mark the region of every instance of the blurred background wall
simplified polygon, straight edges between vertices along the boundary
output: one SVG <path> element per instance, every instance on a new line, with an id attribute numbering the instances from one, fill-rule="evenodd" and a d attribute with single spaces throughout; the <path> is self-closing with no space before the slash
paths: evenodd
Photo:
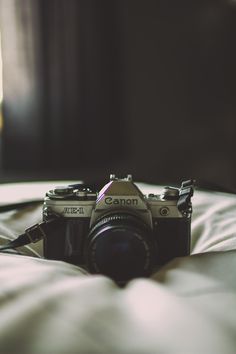
<path id="1" fill-rule="evenodd" d="M 235 147 L 236 125 L 236 50 L 235 46 L 236 30 L 236 2 L 228 0 L 182 1 L 168 0 L 0 0 L 1 18 L 0 26 L 2 46 L 3 70 L 3 126 L 1 134 L 1 178 L 88 178 L 93 180 L 105 178 L 112 172 L 123 174 L 132 173 L 135 179 L 158 183 L 177 183 L 183 178 L 191 177 L 212 183 L 236 188 L 236 162 Z"/>

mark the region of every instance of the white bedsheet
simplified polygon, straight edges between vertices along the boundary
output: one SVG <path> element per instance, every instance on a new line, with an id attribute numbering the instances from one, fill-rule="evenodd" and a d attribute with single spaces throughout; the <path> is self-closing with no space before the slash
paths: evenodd
<path id="1" fill-rule="evenodd" d="M 42 251 L 40 243 L 34 245 L 34 250 L 28 248 L 24 250 L 27 256 L 0 254 L 0 353 L 30 353 L 34 354 L 61 353 L 138 353 L 142 354 L 167 353 L 236 353 L 236 195 L 196 191 L 193 198 L 192 247 L 191 256 L 173 260 L 149 279 L 132 280 L 124 289 L 118 288 L 112 281 L 102 276 L 90 276 L 79 268 L 62 262 L 50 261 L 34 257 L 35 250 L 40 256 Z M 27 227 L 41 219 L 41 207 L 31 207 L 23 211 L 3 213 L 0 217 L 0 234 L 12 239 Z M 45 183 L 30 184 L 4 185 L 0 187 L 1 203 L 30 199 L 36 197 L 43 197 L 49 186 Z M 161 192 L 161 187 L 139 184 L 144 193 Z"/>

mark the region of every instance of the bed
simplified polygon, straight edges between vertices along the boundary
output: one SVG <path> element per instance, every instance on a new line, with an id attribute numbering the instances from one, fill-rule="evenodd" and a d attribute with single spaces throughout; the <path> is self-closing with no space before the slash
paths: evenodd
<path id="1" fill-rule="evenodd" d="M 236 353 L 236 196 L 232 194 L 196 190 L 193 199 L 191 256 L 174 259 L 149 278 L 132 279 L 125 288 L 120 288 L 111 280 L 101 275 L 90 275 L 80 268 L 60 261 L 42 259 L 42 242 L 22 248 L 23 255 L 0 253 L 0 353 L 60 354 L 89 353 L 135 353 L 139 354 L 174 353 Z M 1 244 L 7 239 L 13 239 L 27 227 L 41 220 L 41 204 L 18 210 L 0 213 L 0 224 Z M 4 184 L 0 186 L 1 204 L 11 203 L 44 197 L 45 192 L 59 182 L 33 182 L 27 183 Z M 143 193 L 160 193 L 162 187 L 140 183 L 139 186 Z"/>

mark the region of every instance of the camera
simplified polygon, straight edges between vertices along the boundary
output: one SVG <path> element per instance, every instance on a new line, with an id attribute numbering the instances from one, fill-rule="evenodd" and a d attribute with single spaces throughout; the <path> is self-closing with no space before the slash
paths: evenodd
<path id="1" fill-rule="evenodd" d="M 154 270 L 176 257 L 189 255 L 190 251 L 192 206 L 191 199 L 194 189 L 192 180 L 182 182 L 181 188 L 165 187 L 160 195 L 152 194 L 144 195 L 129 175 L 125 178 L 118 178 L 114 175 L 110 175 L 110 181 L 98 192 L 80 184 L 60 186 L 46 193 L 43 208 L 43 216 L 44 222 L 59 217 L 62 221 L 50 231 L 50 235 L 44 238 L 43 244 L 45 257 L 49 259 L 62 260 L 83 267 L 92 273 L 97 273 L 106 275 L 118 282 L 125 282 L 133 278 L 149 276 Z"/>

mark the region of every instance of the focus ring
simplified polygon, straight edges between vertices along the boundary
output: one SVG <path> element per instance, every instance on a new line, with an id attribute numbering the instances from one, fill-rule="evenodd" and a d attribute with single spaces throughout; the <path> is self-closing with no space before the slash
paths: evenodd
<path id="1" fill-rule="evenodd" d="M 133 222 L 137 224 L 137 223 L 143 228 L 148 229 L 148 226 L 143 222 L 139 219 L 133 215 L 129 214 L 118 213 L 114 213 L 109 215 L 108 215 L 101 218 L 92 228 L 89 233 L 89 235 L 91 235 L 100 227 L 109 222 L 124 221 Z"/>

